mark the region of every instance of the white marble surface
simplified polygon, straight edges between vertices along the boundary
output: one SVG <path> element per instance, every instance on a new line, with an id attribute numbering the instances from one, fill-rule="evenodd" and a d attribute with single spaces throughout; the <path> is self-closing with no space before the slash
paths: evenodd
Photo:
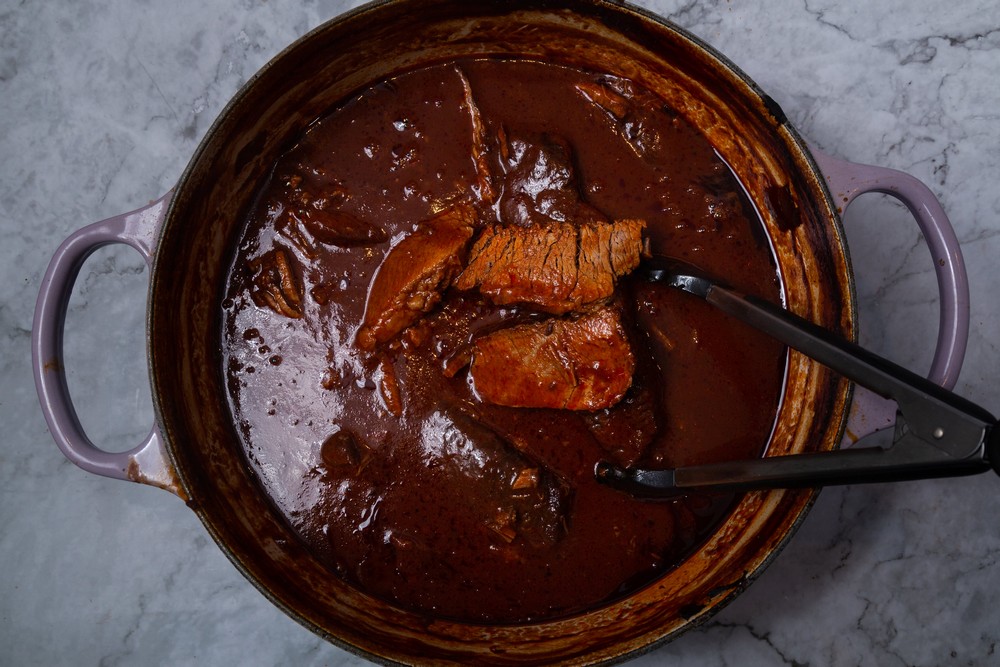
<path id="1" fill-rule="evenodd" d="M 318 639 L 278 611 L 236 572 L 183 503 L 159 490 L 88 475 L 63 459 L 49 436 L 37 405 L 29 364 L 30 321 L 40 277 L 57 242 L 83 224 L 137 207 L 171 187 L 219 110 L 250 75 L 294 38 L 353 4 L 342 0 L 0 1 L 0 370 L 0 664 L 347 665 L 365 662 Z M 991 0 L 782 0 L 773 2 L 645 0 L 642 4 L 692 30 L 729 56 L 779 102 L 802 133 L 837 156 L 903 169 L 928 183 L 949 211 L 964 248 L 972 286 L 972 328 L 968 359 L 957 390 L 994 411 L 1000 410 L 998 331 L 1000 327 L 1000 82 L 1000 12 Z M 633 662 L 637 665 L 1000 665 L 1000 480 L 983 477 L 825 490 L 797 536 L 756 583 L 710 623 Z M 70 307 L 66 363 L 84 423 L 95 440 L 123 451 L 142 438 L 151 420 L 142 333 L 146 274 L 135 252 L 108 248 L 88 261 Z M 858 274 L 864 343 L 917 370 L 927 368 L 937 323 L 933 273 L 917 232 L 900 206 L 874 195 L 853 205 L 846 217 Z"/>

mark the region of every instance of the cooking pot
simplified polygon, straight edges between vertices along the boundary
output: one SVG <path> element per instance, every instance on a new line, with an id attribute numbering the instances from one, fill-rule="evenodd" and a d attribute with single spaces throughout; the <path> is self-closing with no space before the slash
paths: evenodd
<path id="1" fill-rule="evenodd" d="M 249 473 L 226 399 L 220 349 L 220 302 L 233 248 L 255 194 L 275 162 L 308 125 L 351 94 L 398 71 L 453 58 L 484 55 L 526 57 L 624 76 L 651 90 L 701 130 L 741 182 L 760 215 L 774 251 L 788 309 L 851 340 L 857 333 L 854 283 L 839 213 L 859 194 L 876 190 L 898 196 L 912 211 L 930 247 L 941 293 L 941 327 L 930 378 L 950 388 L 963 360 L 968 329 L 968 289 L 960 250 L 947 218 L 928 189 L 903 173 L 839 161 L 809 147 L 790 125 L 779 107 L 737 68 L 697 38 L 651 14 L 621 3 L 595 0 L 510 1 L 398 0 L 364 6 L 315 29 L 281 53 L 246 84 L 211 127 L 174 190 L 144 208 L 82 228 L 59 246 L 42 283 L 33 328 L 33 365 L 41 404 L 54 439 L 68 458 L 89 472 L 162 487 L 185 500 L 229 558 L 264 595 L 302 624 L 338 645 L 378 661 L 406 663 L 575 664 L 616 660 L 668 640 L 708 618 L 747 586 L 789 539 L 815 498 L 815 490 L 748 492 L 711 536 L 679 567 L 629 597 L 569 618 L 529 624 L 485 626 L 428 618 L 366 595 L 330 573 L 292 533 Z M 131 451 L 109 454 L 92 445 L 79 424 L 68 393 L 60 356 L 66 308 L 76 275 L 89 253 L 110 242 L 137 248 L 151 268 L 146 334 L 155 422 L 147 438 Z M 786 381 L 767 455 L 830 450 L 892 423 L 893 406 L 859 390 L 810 359 L 793 352 L 788 357 Z"/>

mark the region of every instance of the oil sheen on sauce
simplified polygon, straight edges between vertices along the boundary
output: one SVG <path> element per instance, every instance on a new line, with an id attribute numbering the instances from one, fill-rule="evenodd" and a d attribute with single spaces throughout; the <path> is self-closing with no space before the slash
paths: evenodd
<path id="1" fill-rule="evenodd" d="M 222 308 L 224 363 L 231 408 L 251 468 L 278 511 L 332 573 L 371 595 L 429 616 L 485 623 L 523 623 L 571 615 L 622 597 L 670 571 L 709 535 L 733 504 L 730 495 L 690 495 L 667 503 L 636 500 L 594 482 L 594 466 L 601 459 L 664 467 L 761 455 L 771 432 L 784 373 L 784 348 L 689 296 L 630 277 L 620 280 L 613 300 L 621 306 L 637 362 L 631 389 L 619 404 L 597 412 L 505 407 L 480 402 L 464 371 L 443 372 L 453 355 L 485 332 L 540 317 L 528 307 L 494 306 L 475 294 L 445 290 L 442 302 L 392 344 L 367 353 L 354 344 L 373 276 L 388 252 L 449 202 L 470 201 L 489 224 L 517 215 L 518 202 L 484 203 L 482 146 L 476 146 L 476 132 L 557 147 L 533 162 L 526 187 L 544 190 L 549 180 L 570 177 L 572 197 L 599 216 L 644 220 L 651 252 L 685 259 L 745 292 L 777 301 L 780 291 L 768 242 L 739 185 L 702 135 L 650 94 L 621 79 L 532 61 L 471 59 L 410 71 L 367 88 L 312 125 L 279 161 L 249 215 L 235 255 Z M 304 220 L 316 197 L 351 217 L 353 241 L 325 242 Z M 527 476 L 552 492 L 525 500 L 499 487 Z M 261 275 L 272 275 L 272 291 L 260 288 Z M 562 215 L 559 202 L 547 203 L 551 216 Z"/>

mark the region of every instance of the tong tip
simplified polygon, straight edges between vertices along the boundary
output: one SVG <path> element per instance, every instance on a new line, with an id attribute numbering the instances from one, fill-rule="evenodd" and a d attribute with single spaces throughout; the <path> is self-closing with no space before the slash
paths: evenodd
<path id="1" fill-rule="evenodd" d="M 644 261 L 641 270 L 649 282 L 664 283 L 670 286 L 681 289 L 702 298 L 706 298 L 713 285 L 712 281 L 705 277 L 702 272 L 692 265 L 676 258 L 654 257 Z"/>
<path id="2" fill-rule="evenodd" d="M 595 465 L 595 477 L 598 482 L 613 488 L 633 495 L 651 498 L 676 496 L 683 492 L 676 485 L 675 481 L 674 470 L 648 470 L 633 468 L 624 468 L 603 460 Z"/>

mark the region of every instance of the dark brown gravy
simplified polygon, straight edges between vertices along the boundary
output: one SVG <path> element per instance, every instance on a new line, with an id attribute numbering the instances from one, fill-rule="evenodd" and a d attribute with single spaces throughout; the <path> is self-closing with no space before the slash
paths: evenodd
<path id="1" fill-rule="evenodd" d="M 373 275 L 390 249 L 450 200 L 480 197 L 469 110 L 463 103 L 459 69 L 466 75 L 482 118 L 511 136 L 554 137 L 571 148 L 578 193 L 589 208 L 610 219 L 645 219 L 652 252 L 686 259 L 744 291 L 778 301 L 780 291 L 771 252 L 758 219 L 729 171 L 701 134 L 641 90 L 642 114 L 618 119 L 582 96 L 577 86 L 601 81 L 600 75 L 519 60 L 469 60 L 411 71 L 367 89 L 312 126 L 276 166 L 248 220 L 234 260 L 223 316 L 224 359 L 232 409 L 251 467 L 279 511 L 330 570 L 368 593 L 427 615 L 473 622 L 516 623 L 548 619 L 587 610 L 640 588 L 677 565 L 711 532 L 732 505 L 733 497 L 693 495 L 673 502 L 643 503 L 594 482 L 597 461 L 619 457 L 661 467 L 760 455 L 770 434 L 784 376 L 784 348 L 688 296 L 626 277 L 614 296 L 623 307 L 638 361 L 632 387 L 621 404 L 595 413 L 483 405 L 471 391 L 464 370 L 446 378 L 442 360 L 480 333 L 540 316 L 523 307 L 494 307 L 474 293 L 445 292 L 443 302 L 424 318 L 417 333 L 374 355 L 353 345 Z M 496 500 L 494 475 L 507 475 L 528 460 L 562 491 L 556 537 L 534 530 L 531 516 L 518 517 L 518 530 L 498 532 L 485 514 Z M 289 173 L 302 178 L 298 187 L 337 194 L 336 207 L 375 229 L 361 228 L 357 242 L 332 245 L 287 226 Z M 286 304 L 298 317 L 285 316 L 253 296 L 262 258 L 280 249 L 302 289 L 300 304 Z M 394 373 L 402 390 L 400 416 L 393 415 L 383 391 L 384 375 Z M 656 435 L 648 446 L 634 442 L 636 430 Z M 504 216 L 498 205 L 484 208 L 483 216 Z"/>

